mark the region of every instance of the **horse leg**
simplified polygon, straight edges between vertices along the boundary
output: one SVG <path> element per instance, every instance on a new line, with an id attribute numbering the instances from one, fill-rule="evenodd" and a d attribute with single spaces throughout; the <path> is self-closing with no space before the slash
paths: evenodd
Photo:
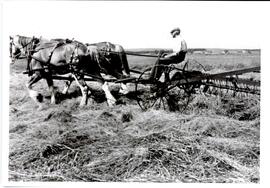
<path id="1" fill-rule="evenodd" d="M 36 91 L 35 91 L 32 89 L 33 85 L 34 84 L 39 81 L 42 77 L 40 72 L 35 72 L 31 77 L 30 79 L 26 85 L 27 88 L 30 96 L 35 102 L 39 107 L 40 110 L 42 108 L 41 104 L 43 97 L 41 94 Z"/>
<path id="2" fill-rule="evenodd" d="M 119 93 L 123 94 L 124 95 L 128 94 L 129 92 L 127 85 L 123 83 L 120 83 L 120 88 Z"/>
<path id="3" fill-rule="evenodd" d="M 62 94 L 65 94 L 63 95 L 67 94 L 67 92 L 73 80 L 72 79 L 72 75 L 67 76 L 69 77 L 69 80 L 65 82 L 65 86 L 62 92 Z"/>
<path id="4" fill-rule="evenodd" d="M 122 65 L 122 71 L 123 75 L 128 76 L 130 76 L 130 70 L 127 59 L 126 55 L 124 51 L 123 51 L 119 53 L 120 60 Z"/>
<path id="5" fill-rule="evenodd" d="M 76 75 L 73 75 L 74 78 L 76 82 L 80 88 L 82 93 L 82 98 L 80 104 L 80 106 L 84 106 L 87 105 L 88 95 L 89 94 L 88 91 L 89 91 L 88 87 L 86 83 L 83 79 L 83 77 L 82 77 L 78 79 Z"/>
<path id="6" fill-rule="evenodd" d="M 107 102 L 109 106 L 110 107 L 114 106 L 116 102 L 116 99 L 114 98 L 109 90 L 108 83 L 106 82 L 104 82 L 102 86 L 103 91 L 105 92 L 105 97 L 106 95 Z"/>
<path id="7" fill-rule="evenodd" d="M 51 96 L 51 104 L 55 104 L 56 103 L 55 96 L 55 91 L 53 83 L 53 79 L 52 79 L 51 75 L 46 75 L 46 79 L 49 89 Z"/>
<path id="8" fill-rule="evenodd" d="M 111 93 L 109 89 L 108 82 L 107 82 L 102 79 L 97 79 L 98 80 L 96 81 L 102 85 L 102 89 L 105 93 L 105 94 L 107 101 L 109 107 L 113 107 L 115 105 L 116 101 L 116 100 Z M 95 73 L 95 76 L 102 78 L 101 74 L 99 73 Z"/>
<path id="9" fill-rule="evenodd" d="M 10 50 L 11 64 L 15 63 L 16 57 L 18 56 L 17 51 L 18 53 L 18 49 L 14 46 L 12 46 Z M 21 53 L 20 51 L 19 53 Z"/>
<path id="10" fill-rule="evenodd" d="M 65 81 L 65 86 L 62 92 L 62 94 L 65 94 L 63 95 L 67 94 L 67 92 L 72 82 L 73 81 Z"/>

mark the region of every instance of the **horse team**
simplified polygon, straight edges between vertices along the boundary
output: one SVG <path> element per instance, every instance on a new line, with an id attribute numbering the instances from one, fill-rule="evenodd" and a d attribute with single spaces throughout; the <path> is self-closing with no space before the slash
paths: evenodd
<path id="1" fill-rule="evenodd" d="M 74 79 L 82 91 L 82 98 L 79 106 L 83 106 L 87 104 L 88 98 L 90 91 L 85 81 L 85 75 L 89 75 L 101 85 L 106 97 L 109 106 L 113 106 L 116 102 L 116 100 L 111 93 L 109 89 L 108 84 L 102 77 L 101 73 L 107 74 L 119 79 L 123 79 L 130 76 L 130 72 L 125 51 L 121 45 L 113 44 L 109 42 L 103 42 L 91 44 L 85 44 L 75 40 L 61 39 L 53 39 L 49 40 L 41 38 L 29 37 L 28 37 L 18 35 L 10 37 L 10 56 L 12 60 L 12 63 L 23 55 L 27 60 L 27 71 L 30 78 L 26 86 L 30 96 L 36 103 L 39 107 L 39 109 L 42 109 L 42 95 L 33 89 L 34 84 L 40 80 L 45 79 L 48 85 L 51 96 L 51 103 L 54 104 L 56 103 L 55 95 L 56 91 L 53 82 L 53 75 L 61 75 L 66 74 L 72 79 L 66 80 L 66 85 L 62 93 L 66 94 L 72 81 Z M 124 94 L 128 93 L 127 86 L 123 83 L 121 83 L 120 92 Z"/>

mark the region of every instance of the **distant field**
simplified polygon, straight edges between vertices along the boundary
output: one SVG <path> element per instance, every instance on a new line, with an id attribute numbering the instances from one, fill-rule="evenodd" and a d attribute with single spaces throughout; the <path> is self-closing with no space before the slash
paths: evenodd
<path id="1" fill-rule="evenodd" d="M 256 66 L 260 66 L 260 53 L 256 50 L 253 54 L 240 54 L 242 53 L 234 54 L 212 54 L 214 55 L 208 54 L 209 55 L 201 54 L 193 54 L 187 53 L 186 60 L 196 61 L 203 65 L 207 71 L 215 70 L 219 69 L 220 70 L 232 70 L 250 67 Z M 143 57 L 139 56 L 127 55 L 128 61 L 131 69 L 143 70 L 146 68 L 151 67 L 156 63 L 157 58 L 153 57 Z M 156 55 L 162 49 L 135 49 L 126 51 L 129 52 L 141 54 Z M 23 59 L 20 63 L 16 63 L 12 68 L 12 71 L 20 72 L 26 69 L 26 63 Z"/>
<path id="2" fill-rule="evenodd" d="M 260 54 L 229 54 L 225 55 L 221 54 L 208 55 L 200 54 L 187 54 L 186 59 L 187 60 L 194 60 L 200 63 L 205 67 L 207 71 L 209 71 L 213 69 L 219 69 L 228 70 L 237 69 L 256 66 L 260 66 Z M 158 58 L 148 57 L 141 57 L 128 55 L 128 61 L 130 65 L 131 68 L 144 69 L 145 67 L 149 67 L 153 66 L 157 59 Z M 149 50 L 147 54 L 150 54 Z"/>
<path id="3" fill-rule="evenodd" d="M 43 109 L 39 111 L 26 90 L 25 83 L 29 80 L 28 76 L 22 73 L 25 69 L 26 61 L 20 60 L 11 66 L 10 76 L 9 121 L 9 180 L 17 182 L 49 181 L 64 182 L 74 181 L 79 182 L 181 182 L 204 183 L 260 183 L 260 96 L 253 95 L 237 96 L 220 96 L 196 94 L 184 113 L 151 109 L 144 112 L 138 107 L 134 90 L 134 84 L 127 84 L 131 92 L 125 96 L 118 94 L 119 85 L 110 84 L 110 88 L 117 101 L 117 105 L 112 108 L 108 107 L 102 89 L 94 82 L 89 82 L 92 93 L 87 106 L 79 107 L 81 96 L 80 89 L 73 83 L 68 94 L 63 96 L 60 92 L 64 86 L 64 81 L 55 81 L 58 91 L 57 96 L 58 104 L 50 105 L 50 97 L 47 85 L 44 80 L 37 83 L 34 89 L 41 92 L 44 96 Z M 187 54 L 187 60 L 200 62 L 209 72 L 219 72 L 256 66 L 260 66 L 260 54 L 255 52 L 250 54 L 218 54 L 213 55 L 199 54 Z M 155 63 L 156 58 L 149 58 L 133 56 L 127 56 L 131 69 L 143 70 Z M 145 50 L 142 53 L 154 53 Z M 257 80 L 261 75 L 257 74 Z"/>

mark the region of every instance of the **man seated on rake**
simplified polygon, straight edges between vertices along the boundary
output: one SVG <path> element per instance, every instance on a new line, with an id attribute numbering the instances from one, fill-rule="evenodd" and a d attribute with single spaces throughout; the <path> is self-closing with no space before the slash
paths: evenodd
<path id="1" fill-rule="evenodd" d="M 164 65 L 177 64 L 182 62 L 186 59 L 185 58 L 187 51 L 187 45 L 185 41 L 181 35 L 180 36 L 181 31 L 179 27 L 175 28 L 170 32 L 172 37 L 171 44 L 173 52 L 169 54 L 159 54 L 159 57 L 151 71 L 150 78 L 150 79 L 155 80 L 153 79 L 159 80 L 164 70 L 165 69 L 161 66 Z"/>

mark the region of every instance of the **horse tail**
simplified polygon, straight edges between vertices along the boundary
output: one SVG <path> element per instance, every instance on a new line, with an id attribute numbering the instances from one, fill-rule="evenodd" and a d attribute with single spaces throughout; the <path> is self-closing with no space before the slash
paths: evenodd
<path id="1" fill-rule="evenodd" d="M 127 57 L 125 51 L 123 47 L 119 45 L 117 45 L 118 47 L 119 58 L 120 58 L 122 69 L 129 77 L 130 75 L 130 69 L 128 64 Z"/>

